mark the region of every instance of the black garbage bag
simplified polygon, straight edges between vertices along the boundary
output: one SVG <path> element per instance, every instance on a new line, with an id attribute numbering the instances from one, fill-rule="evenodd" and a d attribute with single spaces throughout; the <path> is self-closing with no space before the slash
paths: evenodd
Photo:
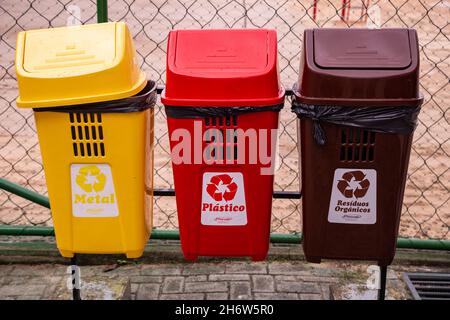
<path id="1" fill-rule="evenodd" d="M 385 133 L 406 134 L 413 132 L 417 125 L 417 120 L 421 105 L 415 106 L 383 106 L 377 107 L 363 106 L 359 107 L 339 106 L 327 106 L 299 103 L 294 100 L 292 103 L 292 111 L 300 118 L 308 118 L 314 120 L 314 138 L 317 144 L 324 145 L 326 142 L 325 132 L 321 126 L 321 122 L 331 123 L 336 125 L 361 128 L 369 131 Z"/>
<path id="2" fill-rule="evenodd" d="M 180 106 L 165 106 L 165 111 L 167 116 L 171 118 L 176 118 L 180 119 L 187 118 L 193 119 L 197 118 L 214 117 L 228 116 L 232 116 L 249 113 L 271 111 L 278 112 L 283 108 L 283 104 L 276 104 L 278 105 L 262 106 L 251 106 L 213 107 L 202 107 Z"/>
<path id="3" fill-rule="evenodd" d="M 67 106 L 43 108 L 37 108 L 33 110 L 36 112 L 42 112 L 46 111 L 55 112 L 63 112 L 70 113 L 74 112 L 89 113 L 122 113 L 139 112 L 155 106 L 157 98 L 157 88 L 156 83 L 152 81 L 148 81 L 147 85 L 136 95 L 125 98 L 115 100 L 98 102 Z"/>

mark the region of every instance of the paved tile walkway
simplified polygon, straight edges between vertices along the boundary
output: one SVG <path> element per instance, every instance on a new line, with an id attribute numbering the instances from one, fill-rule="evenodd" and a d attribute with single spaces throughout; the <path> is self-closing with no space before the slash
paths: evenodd
<path id="1" fill-rule="evenodd" d="M 228 261 L 216 263 L 208 262 L 157 264 L 138 264 L 81 266 L 82 294 L 85 299 L 120 299 L 124 294 L 132 299 L 215 299 L 299 299 L 332 299 L 333 290 L 341 291 L 348 286 L 364 286 L 371 273 L 367 272 L 368 264 L 327 262 L 318 265 L 297 261 L 277 261 L 265 262 Z M 0 299 L 70 299 L 70 292 L 67 288 L 68 274 L 67 266 L 47 264 L 31 265 L 16 264 L 12 265 L 0 265 Z M 442 268 L 394 266 L 389 267 L 387 299 L 408 299 L 409 295 L 401 277 L 403 271 L 442 271 Z"/>

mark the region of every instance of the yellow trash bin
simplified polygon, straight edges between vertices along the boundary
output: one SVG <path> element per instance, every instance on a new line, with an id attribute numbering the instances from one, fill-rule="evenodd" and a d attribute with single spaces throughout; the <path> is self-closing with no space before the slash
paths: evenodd
<path id="1" fill-rule="evenodd" d="M 129 259 L 141 256 L 151 231 L 153 176 L 153 107 L 156 100 L 156 84 L 148 80 L 137 65 L 132 38 L 124 22 L 107 23 L 20 32 L 17 39 L 16 70 L 19 87 L 18 107 L 33 108 L 43 161 L 58 248 L 64 257 L 71 257 L 76 253 L 102 254 L 125 253 Z"/>

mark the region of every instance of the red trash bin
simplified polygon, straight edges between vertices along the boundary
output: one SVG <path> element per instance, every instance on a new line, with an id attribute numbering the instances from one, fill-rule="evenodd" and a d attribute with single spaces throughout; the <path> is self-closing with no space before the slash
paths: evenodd
<path id="1" fill-rule="evenodd" d="M 277 41 L 275 30 L 247 30 L 185 30 L 171 31 L 168 38 L 166 86 L 161 96 L 167 116 L 182 250 L 187 259 L 193 260 L 200 256 L 250 256 L 254 260 L 263 260 L 268 253 L 273 187 L 273 165 L 278 123 L 278 114 L 284 103 L 284 90 L 280 84 L 277 62 Z"/>
<path id="2" fill-rule="evenodd" d="M 386 266 L 392 262 L 395 252 L 412 139 L 423 98 L 419 92 L 419 59 L 417 33 L 411 29 L 316 29 L 305 31 L 299 78 L 294 90 L 293 110 L 300 117 L 299 128 L 301 163 L 303 230 L 303 247 L 307 261 L 319 262 L 323 259 L 352 259 L 377 261 L 380 266 Z"/>

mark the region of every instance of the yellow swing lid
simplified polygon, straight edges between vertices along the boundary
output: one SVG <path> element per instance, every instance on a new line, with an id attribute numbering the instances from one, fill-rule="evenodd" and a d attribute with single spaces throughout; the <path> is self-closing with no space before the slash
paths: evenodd
<path id="1" fill-rule="evenodd" d="M 19 89 L 19 96 L 16 102 L 19 107 L 31 108 L 63 106 L 113 100 L 131 96 L 143 89 L 147 82 L 146 77 L 137 64 L 135 51 L 132 38 L 125 22 L 104 23 L 37 30 L 23 31 L 18 34 L 15 63 Z"/>

